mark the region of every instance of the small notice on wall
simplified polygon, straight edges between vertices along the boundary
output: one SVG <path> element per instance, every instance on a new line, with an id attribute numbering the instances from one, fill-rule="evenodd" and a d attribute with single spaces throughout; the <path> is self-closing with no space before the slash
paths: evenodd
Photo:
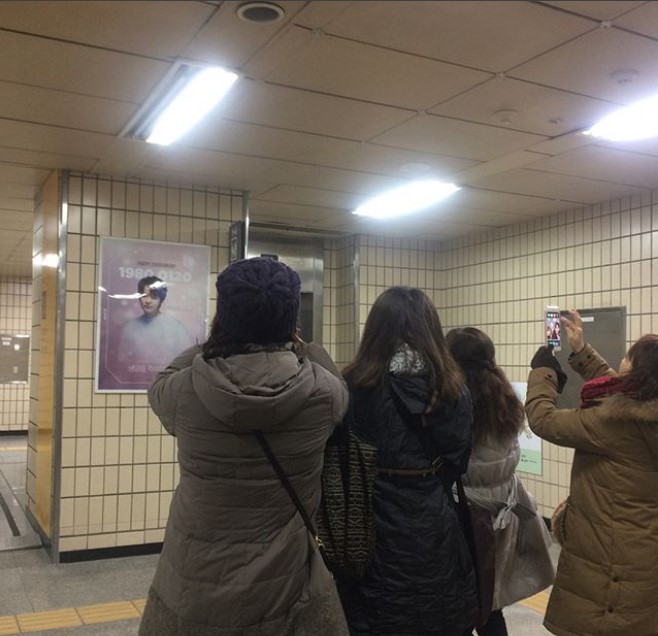
<path id="1" fill-rule="evenodd" d="M 521 457 L 517 470 L 537 475 L 542 475 L 542 440 L 531 431 L 526 418 L 524 424 L 524 428 L 519 437 L 519 443 L 521 451 Z M 520 399 L 525 404 L 527 389 L 527 383 L 517 382 L 511 382 L 512 386 Z"/>

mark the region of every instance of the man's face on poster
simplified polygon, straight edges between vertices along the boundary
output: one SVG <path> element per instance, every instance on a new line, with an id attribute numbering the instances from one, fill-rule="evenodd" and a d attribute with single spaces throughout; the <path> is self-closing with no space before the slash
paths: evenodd
<path id="1" fill-rule="evenodd" d="M 156 315 L 160 310 L 161 301 L 157 294 L 157 291 L 150 288 L 149 286 L 144 289 L 144 296 L 140 297 L 139 301 L 142 309 L 145 316 L 152 317 Z"/>

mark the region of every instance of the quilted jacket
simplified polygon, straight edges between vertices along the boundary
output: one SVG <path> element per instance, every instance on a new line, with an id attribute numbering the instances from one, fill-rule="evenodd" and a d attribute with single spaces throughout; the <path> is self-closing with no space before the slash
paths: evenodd
<path id="1" fill-rule="evenodd" d="M 149 391 L 150 404 L 167 431 L 177 437 L 180 481 L 172 500 L 163 548 L 139 632 L 140 636 L 343 636 L 348 633 L 335 586 L 301 518 L 252 432 L 255 428 L 262 431 L 308 512 L 313 515 L 319 503 L 324 444 L 347 410 L 348 394 L 341 378 L 309 359 L 313 357 L 313 346 L 302 360 L 290 349 L 270 351 L 255 347 L 252 352 L 206 361 L 195 347 L 182 354 L 158 376 Z"/>
<path id="2" fill-rule="evenodd" d="M 432 459 L 440 456 L 444 463 L 439 475 L 424 477 L 378 475 L 374 489 L 374 508 L 377 537 L 374 559 L 363 578 L 358 580 L 338 579 L 338 585 L 352 636 L 461 636 L 474 624 L 477 605 L 474 572 L 450 491 L 455 477 L 465 472 L 470 454 L 472 431 L 472 408 L 467 389 L 456 403 L 439 403 L 425 418 L 426 428 L 420 429 L 420 417 L 429 402 L 428 384 L 424 377 L 388 374 L 386 388 L 379 390 L 356 390 L 351 393 L 357 434 L 378 447 L 380 468 L 412 470 L 428 468 Z M 394 391 L 404 412 L 400 412 L 393 400 Z"/>
<path id="3" fill-rule="evenodd" d="M 539 436 L 555 444 L 575 449 L 571 475 L 571 484 L 565 520 L 565 540 L 559 560 L 555 584 L 549 602 L 544 624 L 548 630 L 559 636 L 658 636 L 658 605 L 656 601 L 656 587 L 658 583 L 658 400 L 638 401 L 622 393 L 602 398 L 598 405 L 583 409 L 556 409 L 556 373 L 548 368 L 538 368 L 530 372 L 526 405 L 530 427 Z M 589 344 L 570 360 L 570 365 L 586 379 L 614 373 Z"/>

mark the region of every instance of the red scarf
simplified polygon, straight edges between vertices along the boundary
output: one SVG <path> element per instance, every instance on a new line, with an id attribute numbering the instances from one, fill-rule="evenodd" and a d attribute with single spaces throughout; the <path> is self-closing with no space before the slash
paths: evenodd
<path id="1" fill-rule="evenodd" d="M 586 382 L 582 385 L 581 392 L 581 399 L 580 408 L 588 408 L 596 405 L 601 398 L 610 396 L 619 393 L 621 388 L 621 378 L 618 376 L 601 376 Z"/>

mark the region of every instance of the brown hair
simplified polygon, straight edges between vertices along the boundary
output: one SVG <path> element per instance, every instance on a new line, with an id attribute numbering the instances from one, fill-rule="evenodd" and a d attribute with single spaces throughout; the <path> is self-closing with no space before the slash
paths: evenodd
<path id="1" fill-rule="evenodd" d="M 649 334 L 643 336 L 632 345 L 626 356 L 632 365 L 629 372 L 621 376 L 621 391 L 636 399 L 644 401 L 658 398 L 658 335 Z"/>
<path id="2" fill-rule="evenodd" d="M 481 330 L 471 327 L 450 330 L 446 337 L 446 341 L 453 356 L 462 369 L 473 400 L 473 411 L 475 435 L 475 443 L 486 438 L 502 443 L 506 443 L 517 437 L 523 428 L 525 418 L 524 407 L 501 368 L 495 363 L 495 347 L 490 338 Z"/>
<path id="3" fill-rule="evenodd" d="M 438 398 L 455 402 L 461 394 L 463 381 L 459 368 L 448 351 L 437 310 L 424 292 L 417 288 L 397 286 L 387 289 L 375 300 L 366 321 L 362 339 L 355 359 L 344 371 L 344 376 L 352 386 L 360 388 L 375 388 L 383 385 L 390 360 L 403 343 L 422 356 L 427 364 L 430 390 L 435 390 Z"/>

